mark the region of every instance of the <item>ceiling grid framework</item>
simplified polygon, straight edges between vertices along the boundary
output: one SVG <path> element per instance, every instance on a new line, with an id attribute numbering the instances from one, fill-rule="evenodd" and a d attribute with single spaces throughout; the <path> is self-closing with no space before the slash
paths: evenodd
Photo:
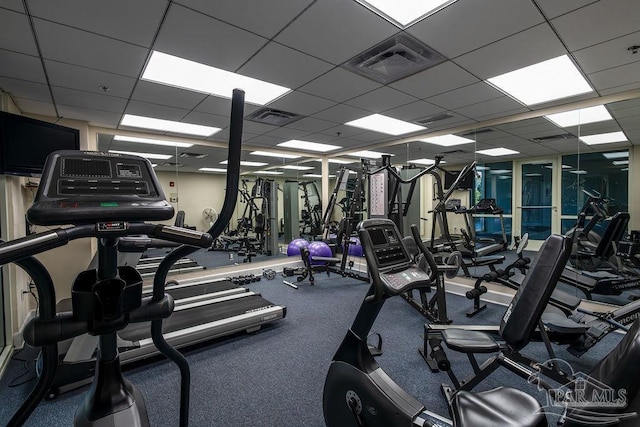
<path id="1" fill-rule="evenodd" d="M 267 3 L 244 0 L 222 0 L 213 4 L 205 0 L 89 2 L 74 0 L 55 5 L 45 0 L 10 0 L 0 4 L 0 89 L 10 94 L 22 113 L 83 120 L 103 128 L 135 130 L 118 124 L 125 113 L 220 127 L 222 131 L 202 140 L 224 142 L 228 133 L 230 100 L 140 80 L 150 53 L 156 50 L 287 87 L 292 90 L 267 106 L 305 117 L 280 127 L 245 121 L 245 144 L 278 150 L 277 144 L 293 138 L 342 146 L 330 155 L 389 145 L 388 152 L 406 151 L 406 147 L 390 146 L 401 140 L 434 132 L 441 134 L 545 108 L 570 109 L 570 104 L 640 90 L 640 55 L 626 49 L 640 43 L 636 0 L 488 0 L 484 1 L 460 0 L 403 30 L 353 0 L 278 0 Z M 595 91 L 586 94 L 533 106 L 524 106 L 485 81 L 491 77 L 564 54 L 569 55 Z M 384 85 L 344 69 L 343 64 L 368 49 L 404 31 L 445 57 L 444 63 Z M 565 150 L 559 145 L 531 143 L 530 138 L 570 132 L 541 119 L 542 127 L 527 132 L 495 126 L 501 138 L 478 138 L 478 148 L 492 148 L 497 144 L 518 149 L 522 157 Z M 411 122 L 434 116 L 444 117 L 428 125 L 424 132 L 398 136 L 349 127 L 345 123 L 375 113 Z M 611 109 L 614 120 L 607 126 L 585 126 L 582 131 L 624 130 L 630 144 L 640 144 L 640 106 L 628 100 L 627 108 Z M 450 163 L 471 161 L 474 150 L 464 148 L 465 154 L 451 154 Z M 442 149 L 424 144 L 420 157 L 431 157 Z M 262 106 L 246 104 L 245 116 Z M 191 168 L 193 159 L 184 159 L 187 168 Z M 599 148 L 582 146 L 585 151 Z"/>

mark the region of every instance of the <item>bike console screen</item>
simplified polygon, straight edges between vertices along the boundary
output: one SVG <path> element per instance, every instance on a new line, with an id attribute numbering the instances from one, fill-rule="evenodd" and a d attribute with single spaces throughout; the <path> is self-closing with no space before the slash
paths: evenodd
<path id="1" fill-rule="evenodd" d="M 417 267 L 409 256 L 395 225 L 391 220 L 372 219 L 361 222 L 361 232 L 368 233 L 371 243 L 374 260 L 380 273 L 380 277 L 388 293 L 397 294 L 413 288 L 429 285 L 429 275 Z"/>
<path id="2" fill-rule="evenodd" d="M 54 152 L 48 157 L 37 194 L 33 205 L 28 212 L 28 221 L 38 225 L 51 225 L 93 223 L 117 220 L 122 221 L 149 221 L 170 219 L 173 215 L 173 207 L 167 202 L 150 163 L 144 158 L 128 155 L 74 150 Z"/>

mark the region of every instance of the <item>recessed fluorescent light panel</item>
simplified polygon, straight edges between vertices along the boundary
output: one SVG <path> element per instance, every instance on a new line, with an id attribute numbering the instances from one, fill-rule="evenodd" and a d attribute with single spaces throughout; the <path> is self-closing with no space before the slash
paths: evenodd
<path id="1" fill-rule="evenodd" d="M 439 136 L 422 139 L 420 141 L 447 147 L 465 144 L 475 142 L 474 140 L 454 135 L 450 134 L 446 135 Z"/>
<path id="2" fill-rule="evenodd" d="M 402 29 L 406 28 L 425 18 L 447 6 L 457 0 L 407 0 L 403 1 L 393 0 L 356 0 L 360 3 L 385 19 Z"/>
<path id="3" fill-rule="evenodd" d="M 603 104 L 592 107 L 586 108 L 559 113 L 546 116 L 544 117 L 561 127 L 567 127 L 609 120 L 613 119 Z"/>
<path id="4" fill-rule="evenodd" d="M 345 123 L 345 125 L 351 126 L 387 134 L 392 135 L 399 135 L 403 134 L 427 129 L 428 128 L 379 114 L 374 114 L 362 118 Z"/>
<path id="5" fill-rule="evenodd" d="M 165 160 L 169 159 L 173 156 L 171 155 L 159 154 L 149 153 L 135 152 L 115 150 L 109 150 L 110 153 L 122 154 L 127 155 L 131 155 L 143 157 L 148 159 L 157 160 Z"/>
<path id="6" fill-rule="evenodd" d="M 490 174 L 511 174 L 512 172 L 511 170 L 505 169 L 498 169 L 494 170 L 492 170 L 491 169 Z"/>
<path id="7" fill-rule="evenodd" d="M 532 105 L 590 92 L 593 90 L 567 55 L 562 56 L 538 63 L 488 79 L 488 82 L 525 105 Z"/>
<path id="8" fill-rule="evenodd" d="M 413 164 L 430 165 L 435 164 L 435 160 L 431 159 L 423 158 L 419 159 L 411 160 L 407 161 L 407 163 Z"/>
<path id="9" fill-rule="evenodd" d="M 233 89 L 240 88 L 245 91 L 245 101 L 252 104 L 264 105 L 288 93 L 291 89 L 203 64 L 160 52 L 154 50 L 140 79 L 227 98 L 231 98 Z"/>
<path id="10" fill-rule="evenodd" d="M 175 141 L 162 140 L 147 138 L 134 137 L 130 136 L 119 135 L 115 135 L 113 139 L 115 141 L 120 141 L 138 143 L 165 146 L 184 148 L 188 148 L 194 146 L 190 143 L 179 142 Z"/>
<path id="11" fill-rule="evenodd" d="M 240 161 L 240 165 L 242 166 L 253 167 L 259 167 L 268 165 L 268 163 L 262 162 L 244 161 Z M 228 160 L 226 160 L 221 162 L 219 163 L 224 165 L 228 164 Z"/>
<path id="12" fill-rule="evenodd" d="M 285 173 L 280 171 L 264 170 L 260 170 L 262 171 L 257 171 L 253 172 L 256 174 L 267 175 L 281 175 Z"/>
<path id="13" fill-rule="evenodd" d="M 575 170 L 573 171 L 569 171 L 569 173 L 571 173 L 579 175 L 583 175 L 588 173 L 587 171 L 583 170 Z"/>
<path id="14" fill-rule="evenodd" d="M 629 164 L 629 160 L 617 160 L 612 162 L 615 166 L 627 165 Z"/>
<path id="15" fill-rule="evenodd" d="M 619 152 L 614 152 L 602 153 L 605 158 L 608 159 L 619 159 L 626 158 L 630 157 L 628 151 L 623 151 Z"/>
<path id="16" fill-rule="evenodd" d="M 320 174 L 304 174 L 303 177 L 316 178 L 322 178 L 322 175 Z M 337 176 L 331 174 L 327 176 L 330 178 L 334 178 Z"/>
<path id="17" fill-rule="evenodd" d="M 222 173 L 226 173 L 227 171 L 226 169 L 218 168 L 214 168 L 202 167 L 204 168 L 199 168 L 200 171 L 209 172 Z"/>
<path id="18" fill-rule="evenodd" d="M 347 154 L 347 155 L 361 158 L 365 158 L 376 159 L 380 158 L 384 155 L 388 155 L 390 154 L 380 152 L 365 150 L 356 152 L 350 153 Z M 391 156 L 393 156 L 392 153 Z"/>
<path id="19" fill-rule="evenodd" d="M 625 134 L 621 131 L 617 131 L 619 132 L 614 132 L 599 134 L 578 137 L 582 142 L 588 145 L 593 145 L 611 143 L 622 142 L 627 141 Z"/>
<path id="20" fill-rule="evenodd" d="M 292 140 L 277 144 L 278 146 L 308 151 L 321 152 L 326 152 L 338 149 L 343 147 L 328 144 L 324 144 L 306 141 L 298 140 Z"/>
<path id="21" fill-rule="evenodd" d="M 284 154 L 275 152 L 265 151 L 254 151 L 249 153 L 252 155 L 270 157 L 282 158 L 287 159 L 296 159 L 302 157 L 298 155 Z"/>
<path id="22" fill-rule="evenodd" d="M 157 130 L 178 133 L 200 136 L 210 136 L 221 130 L 220 128 L 166 120 L 129 114 L 125 114 L 122 119 L 120 125 L 141 128 Z"/>
<path id="23" fill-rule="evenodd" d="M 502 148 L 496 148 L 476 151 L 477 154 L 480 154 L 492 156 L 504 156 L 514 154 L 519 154 L 519 152 L 517 151 L 500 147 Z"/>
<path id="24" fill-rule="evenodd" d="M 328 163 L 335 164 L 350 164 L 356 162 L 355 160 L 343 159 L 333 158 L 329 158 L 328 161 Z M 322 162 L 322 159 L 315 159 L 316 162 Z"/>
<path id="25" fill-rule="evenodd" d="M 306 170 L 312 170 L 315 168 L 313 167 L 307 166 L 289 165 L 285 165 L 287 166 L 283 166 L 279 167 L 282 169 L 295 170 L 301 170 L 299 171 Z"/>

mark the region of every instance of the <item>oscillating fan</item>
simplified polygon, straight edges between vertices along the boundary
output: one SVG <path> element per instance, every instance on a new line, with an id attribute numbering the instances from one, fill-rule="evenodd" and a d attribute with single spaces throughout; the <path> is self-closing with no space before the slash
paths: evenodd
<path id="1" fill-rule="evenodd" d="M 218 217 L 218 213 L 217 212 L 214 208 L 210 207 L 207 207 L 203 209 L 202 216 L 203 220 L 208 227 L 206 228 L 209 228 L 214 224 Z"/>

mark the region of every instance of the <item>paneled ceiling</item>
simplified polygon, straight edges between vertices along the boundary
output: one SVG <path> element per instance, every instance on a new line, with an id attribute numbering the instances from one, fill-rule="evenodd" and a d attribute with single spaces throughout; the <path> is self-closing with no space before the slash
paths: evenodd
<path id="1" fill-rule="evenodd" d="M 507 147 L 521 152 L 511 158 L 551 155 L 575 150 L 575 144 L 537 143 L 530 139 L 566 132 L 575 134 L 577 129 L 560 129 L 543 118 L 532 118 L 540 112 L 571 110 L 573 105 L 606 104 L 615 121 L 592 125 L 594 131 L 624 131 L 629 142 L 616 144 L 616 148 L 640 144 L 640 78 L 640 55 L 627 48 L 640 44 L 640 18 L 637 0 L 459 0 L 403 31 L 354 0 L 280 0 L 260 1 L 238 0 L 125 0 L 97 1 L 3 0 L 0 4 L 0 88 L 9 94 L 23 114 L 82 120 L 97 128 L 135 130 L 118 125 L 126 113 L 224 128 L 207 140 L 223 142 L 227 141 L 230 103 L 227 99 L 139 80 L 153 49 L 294 89 L 268 106 L 305 117 L 282 127 L 245 121 L 244 144 L 249 148 L 272 149 L 279 143 L 292 139 L 334 144 L 344 148 L 329 154 L 337 156 L 353 150 L 374 149 L 403 156 L 405 160 L 424 157 L 431 158 L 443 148 L 409 141 L 418 134 L 396 137 L 343 125 L 347 122 L 376 112 L 408 122 L 446 113 L 448 118 L 431 123 L 419 136 L 436 132 L 463 134 L 477 127 L 492 130 L 477 136 L 476 149 Z M 594 90 L 588 94 L 530 107 L 523 105 L 486 83 L 485 79 L 564 54 L 568 54 Z M 385 85 L 345 69 L 345 62 L 385 40 L 404 31 L 446 58 L 441 64 Z M 193 150 L 209 155 L 204 159 L 181 158 L 186 171 L 205 166 L 215 167 L 226 156 L 223 149 L 204 146 Z M 464 163 L 474 159 L 474 149 L 448 155 L 448 164 Z M 122 148 L 105 135 L 99 148 Z M 255 158 L 247 153 L 246 160 L 265 160 L 275 167 L 281 160 Z M 260 107 L 247 105 L 245 115 Z"/>

